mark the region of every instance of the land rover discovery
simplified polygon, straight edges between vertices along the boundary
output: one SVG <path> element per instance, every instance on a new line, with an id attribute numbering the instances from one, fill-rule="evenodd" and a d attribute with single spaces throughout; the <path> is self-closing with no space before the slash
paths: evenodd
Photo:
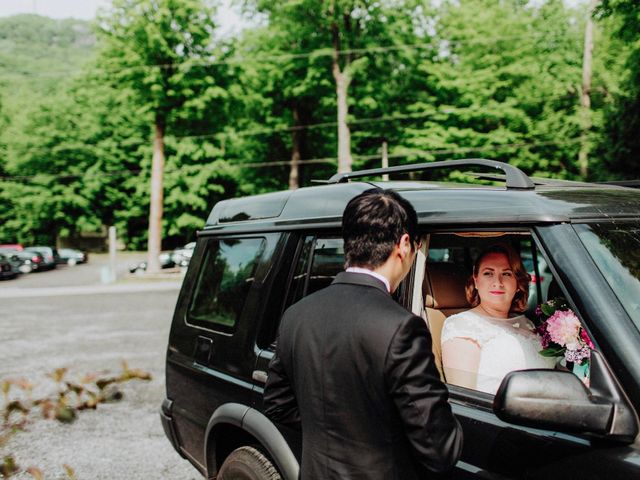
<path id="1" fill-rule="evenodd" d="M 531 275 L 548 281 L 532 284 L 538 304 L 559 296 L 564 297 L 593 341 L 588 387 L 573 372 L 558 370 L 516 371 L 506 376 L 496 396 L 449 384 L 451 407 L 464 428 L 464 449 L 452 478 L 537 478 L 550 479 L 640 478 L 640 444 L 638 440 L 638 410 L 640 403 L 640 191 L 617 186 L 529 178 L 515 167 L 500 162 L 476 159 L 403 166 L 334 175 L 325 185 L 222 201 L 214 206 L 198 238 L 173 317 L 166 359 L 166 396 L 160 412 L 165 433 L 177 452 L 208 478 L 271 479 L 298 479 L 301 433 L 271 422 L 263 414 L 263 392 L 281 314 L 288 306 L 330 283 L 343 266 L 343 247 L 340 229 L 342 211 L 351 198 L 374 185 L 393 189 L 411 202 L 418 213 L 423 244 L 412 270 L 394 296 L 399 303 L 425 319 L 433 338 L 434 354 L 439 359 L 440 328 L 449 315 L 468 308 L 463 289 L 476 253 L 497 240 L 510 243 L 530 260 Z M 504 172 L 478 175 L 481 184 L 446 183 L 412 180 L 377 182 L 380 175 L 425 175 L 435 169 L 468 169 L 472 167 Z"/>

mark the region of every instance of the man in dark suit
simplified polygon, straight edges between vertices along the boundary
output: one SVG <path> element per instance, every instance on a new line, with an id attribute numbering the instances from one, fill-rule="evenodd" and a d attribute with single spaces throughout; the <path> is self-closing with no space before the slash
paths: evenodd
<path id="1" fill-rule="evenodd" d="M 303 445 L 300 477 L 304 480 L 355 479 L 408 480 L 428 478 L 434 473 L 446 472 L 455 464 L 461 451 L 462 431 L 448 404 L 448 391 L 440 379 L 431 350 L 431 338 L 424 321 L 395 302 L 391 295 L 409 271 L 418 248 L 417 215 L 412 206 L 394 191 L 371 189 L 352 199 L 345 209 L 342 222 L 347 271 L 339 274 L 330 286 L 303 299 L 285 312 L 281 323 L 275 355 L 271 362 L 264 397 L 266 414 L 275 421 L 284 424 L 301 423 Z"/>

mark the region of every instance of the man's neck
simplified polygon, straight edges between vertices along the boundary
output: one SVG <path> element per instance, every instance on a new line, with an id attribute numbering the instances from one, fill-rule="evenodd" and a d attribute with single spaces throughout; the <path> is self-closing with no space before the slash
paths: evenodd
<path id="1" fill-rule="evenodd" d="M 367 274 L 372 276 L 378 279 L 384 283 L 386 288 L 388 292 L 391 292 L 390 282 L 388 278 L 384 274 L 377 271 L 362 267 L 347 267 L 346 272 Z"/>

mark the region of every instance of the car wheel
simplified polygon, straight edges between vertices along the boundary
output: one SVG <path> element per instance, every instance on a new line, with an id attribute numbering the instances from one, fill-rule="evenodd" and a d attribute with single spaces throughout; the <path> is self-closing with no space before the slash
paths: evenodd
<path id="1" fill-rule="evenodd" d="M 268 458 L 255 448 L 247 446 L 243 446 L 233 451 L 225 460 L 219 471 L 217 478 L 219 480 L 281 480 L 281 476 Z"/>

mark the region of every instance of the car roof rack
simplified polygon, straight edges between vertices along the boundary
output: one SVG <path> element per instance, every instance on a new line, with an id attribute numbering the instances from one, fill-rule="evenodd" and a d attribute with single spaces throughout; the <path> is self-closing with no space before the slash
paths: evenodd
<path id="1" fill-rule="evenodd" d="M 587 185 L 588 183 L 578 181 L 559 179 L 535 177 L 529 177 L 535 186 L 552 186 Z M 485 173 L 465 172 L 466 174 L 479 180 L 498 181 L 504 182 L 507 177 L 503 174 Z"/>
<path id="2" fill-rule="evenodd" d="M 506 189 L 531 190 L 535 188 L 535 184 L 526 174 L 516 167 L 503 162 L 486 159 L 476 158 L 472 159 L 449 160 L 409 165 L 404 165 L 385 168 L 380 168 L 348 172 L 338 173 L 332 176 L 327 182 L 329 184 L 346 183 L 351 179 L 385 174 L 449 168 L 476 166 L 481 166 L 499 169 L 503 171 L 506 177 Z"/>
<path id="3" fill-rule="evenodd" d="M 597 182 L 595 183 L 606 185 L 610 185 L 627 187 L 632 188 L 640 188 L 640 180 L 636 179 L 634 180 L 623 180 L 611 181 Z"/>

